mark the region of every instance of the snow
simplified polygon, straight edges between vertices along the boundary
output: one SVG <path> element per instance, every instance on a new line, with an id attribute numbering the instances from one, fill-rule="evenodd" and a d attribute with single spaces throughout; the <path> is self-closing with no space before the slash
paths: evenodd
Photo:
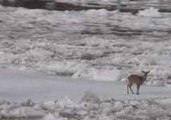
<path id="1" fill-rule="evenodd" d="M 105 70 L 101 70 L 97 71 L 96 69 L 96 72 L 94 74 L 93 80 L 97 80 L 98 82 L 98 80 L 105 81 L 119 81 L 120 79 L 120 71 L 118 70 L 110 70 L 106 69 L 108 70 L 103 69 Z"/>
<path id="2" fill-rule="evenodd" d="M 114 69 L 110 67 L 103 66 L 95 67 L 89 66 L 85 66 L 81 68 L 80 69 L 80 70 L 76 72 L 73 76 L 73 78 L 84 78 L 97 81 L 119 81 L 120 79 L 121 73 L 120 75 L 120 70 Z"/>
<path id="3" fill-rule="evenodd" d="M 165 85 L 167 78 L 170 74 L 170 40 L 168 31 L 171 27 L 170 22 L 171 17 L 170 13 L 159 13 L 157 9 L 151 8 L 139 12 L 139 15 L 133 15 L 129 13 L 121 13 L 117 11 L 108 11 L 103 9 L 99 10 L 75 11 L 66 11 L 62 12 L 58 11 L 34 10 L 30 10 L 22 8 L 7 8 L 1 7 L 2 12 L 0 13 L 1 17 L 1 29 L 0 56 L 1 54 L 0 63 L 0 67 L 13 68 L 24 70 L 30 70 L 65 76 L 71 76 L 74 78 L 82 78 L 97 81 L 122 81 L 126 80 L 128 75 L 135 72 L 139 72 L 144 69 L 151 71 L 147 85 Z M 131 30 L 135 31 L 139 30 L 144 31 L 141 35 L 132 37 L 121 37 L 114 34 L 115 29 L 128 29 L 128 34 Z M 91 34 L 85 35 L 81 33 L 89 32 Z M 147 31 L 155 30 L 153 32 L 147 33 Z M 99 35 L 93 34 L 97 32 Z"/>
<path id="4" fill-rule="evenodd" d="M 171 75 L 171 51 L 170 53 L 171 45 L 170 33 L 171 25 L 171 13 L 160 13 L 156 8 L 151 8 L 141 11 L 136 16 L 129 13 L 121 13 L 118 11 L 108 11 L 103 9 L 99 10 L 75 11 L 63 11 L 30 10 L 22 8 L 7 8 L 0 6 L 0 65 L 0 98 L 0 118 L 18 118 L 52 120 L 76 120 L 80 119 L 87 120 L 115 120 L 127 119 L 134 120 L 140 119 L 149 120 L 153 119 L 164 120 L 169 120 L 171 115 L 170 111 L 171 99 L 170 77 Z M 145 84 L 141 87 L 139 96 L 126 94 L 126 81 L 129 74 L 136 73 L 141 73 L 142 70 L 150 70 L 150 73 Z M 101 0 L 100 2 L 106 2 L 111 2 L 111 0 Z M 88 2 L 84 0 L 83 3 Z"/>
<path id="5" fill-rule="evenodd" d="M 69 99 L 65 99 L 57 101 L 52 101 L 39 103 L 35 103 L 33 106 L 25 105 L 18 103 L 13 102 L 1 101 L 0 108 L 1 108 L 0 115 L 1 113 L 1 118 L 24 118 L 37 120 L 41 119 L 46 120 L 53 120 L 57 119 L 62 120 L 72 119 L 74 120 L 81 119 L 86 120 L 93 119 L 93 120 L 97 119 L 101 120 L 106 119 L 108 120 L 115 119 L 119 120 L 124 119 L 130 119 L 134 120 L 139 119 L 144 119 L 149 120 L 151 119 L 168 120 L 170 119 L 171 111 L 170 113 L 171 98 L 146 99 L 136 100 L 117 100 L 111 99 L 107 101 L 100 100 L 95 94 L 90 93 L 86 93 L 86 94 L 83 99 L 77 102 L 78 101 L 73 101 Z M 99 102 L 92 102 L 93 98 L 98 99 Z"/>
<path id="6" fill-rule="evenodd" d="M 138 14 L 139 16 L 150 17 L 161 17 L 161 15 L 158 11 L 158 9 L 152 8 L 153 7 L 150 8 L 145 10 L 141 10 Z"/>
<path id="7" fill-rule="evenodd" d="M 101 119 L 99 120 L 107 119 L 109 120 L 114 119 L 118 119 L 118 120 L 127 118 L 132 119 L 145 119 L 149 120 L 155 118 L 167 120 L 171 114 L 170 112 L 171 98 L 170 92 L 171 92 L 170 87 L 160 86 L 146 85 L 142 85 L 140 91 L 140 95 L 126 95 L 126 83 L 116 81 L 112 82 L 94 81 L 89 81 L 81 79 L 74 79 L 70 77 L 54 76 L 40 73 L 36 73 L 32 71 L 18 71 L 15 69 L 0 69 L 0 92 L 1 96 L 0 105 L 0 118 L 10 118 L 8 119 L 18 118 L 16 119 L 23 118 L 37 120 L 41 119 L 46 120 L 53 120 L 57 119 L 61 120 L 70 119 L 76 120 L 79 119 L 83 119 L 87 120 L 92 119 Z"/>
<path id="8" fill-rule="evenodd" d="M 89 95 L 91 99 L 92 97 L 90 96 L 97 96 L 102 99 L 108 99 L 112 98 L 119 99 L 128 99 L 126 98 L 135 99 L 159 97 L 165 97 L 170 96 L 170 88 L 168 85 L 167 87 L 159 85 L 158 86 L 154 85 L 143 85 L 140 91 L 141 96 L 131 95 L 126 96 L 126 84 L 125 82 L 113 81 L 114 82 L 108 81 L 97 81 L 99 82 L 93 81 L 88 81 L 84 79 L 80 78 L 74 79 L 70 77 L 56 76 L 48 75 L 41 73 L 28 72 L 12 70 L 6 70 L 2 69 L 1 71 L 0 69 L 0 89 L 1 99 L 12 101 L 21 102 L 26 100 L 26 99 L 30 99 L 36 102 L 42 102 L 52 100 L 64 99 L 68 100 L 68 98 L 70 99 L 77 100 L 81 99 L 80 97 L 84 95 L 85 93 L 86 99 Z M 33 105 L 33 103 L 29 101 L 28 100 L 26 104 Z M 67 101 L 67 104 L 71 102 Z M 94 94 L 89 94 L 89 93 L 93 93 Z"/>

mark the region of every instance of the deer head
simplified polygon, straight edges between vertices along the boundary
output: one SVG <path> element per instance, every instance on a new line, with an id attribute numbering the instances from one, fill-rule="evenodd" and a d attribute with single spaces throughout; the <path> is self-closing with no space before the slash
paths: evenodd
<path id="1" fill-rule="evenodd" d="M 144 75 L 144 82 L 147 76 L 150 72 L 151 71 L 147 71 L 147 72 L 142 70 L 142 72 Z"/>

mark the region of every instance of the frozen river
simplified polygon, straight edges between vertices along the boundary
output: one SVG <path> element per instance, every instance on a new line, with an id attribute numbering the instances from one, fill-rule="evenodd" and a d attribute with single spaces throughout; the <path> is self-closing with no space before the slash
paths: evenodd
<path id="1" fill-rule="evenodd" d="M 101 82 L 86 80 L 74 79 L 70 77 L 63 77 L 55 76 L 39 73 L 27 72 L 11 70 L 2 70 L 1 68 L 0 73 L 0 95 L 1 99 L 4 99 L 10 101 L 18 101 L 20 102 L 28 99 L 32 99 L 34 101 L 49 101 L 53 100 L 62 99 L 66 97 L 77 100 L 81 98 L 87 90 L 88 91 L 93 92 L 103 99 L 108 99 L 112 98 L 117 99 L 143 98 L 156 97 L 161 97 L 170 96 L 171 90 L 169 87 L 165 87 L 149 86 L 143 85 L 141 89 L 140 90 L 140 96 L 134 95 L 127 95 L 126 92 L 126 86 L 124 82 Z"/>

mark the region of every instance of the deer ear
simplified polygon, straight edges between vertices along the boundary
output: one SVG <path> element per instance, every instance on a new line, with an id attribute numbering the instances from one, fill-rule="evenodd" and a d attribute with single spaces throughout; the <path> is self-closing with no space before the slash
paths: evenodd
<path id="1" fill-rule="evenodd" d="M 147 73 L 147 74 L 151 71 L 148 71 L 146 72 L 142 70 L 142 73 Z"/>

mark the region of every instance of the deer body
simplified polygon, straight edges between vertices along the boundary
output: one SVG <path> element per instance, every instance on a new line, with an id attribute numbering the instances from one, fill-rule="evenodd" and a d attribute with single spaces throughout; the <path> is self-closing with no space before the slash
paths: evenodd
<path id="1" fill-rule="evenodd" d="M 127 94 L 129 94 L 129 88 L 131 91 L 133 95 L 134 93 L 131 87 L 133 87 L 131 86 L 135 84 L 137 88 L 137 93 L 135 94 L 139 95 L 139 91 L 140 87 L 144 82 L 146 79 L 149 72 L 150 71 L 146 72 L 142 71 L 143 75 L 141 75 L 133 74 L 128 77 L 127 91 Z"/>

